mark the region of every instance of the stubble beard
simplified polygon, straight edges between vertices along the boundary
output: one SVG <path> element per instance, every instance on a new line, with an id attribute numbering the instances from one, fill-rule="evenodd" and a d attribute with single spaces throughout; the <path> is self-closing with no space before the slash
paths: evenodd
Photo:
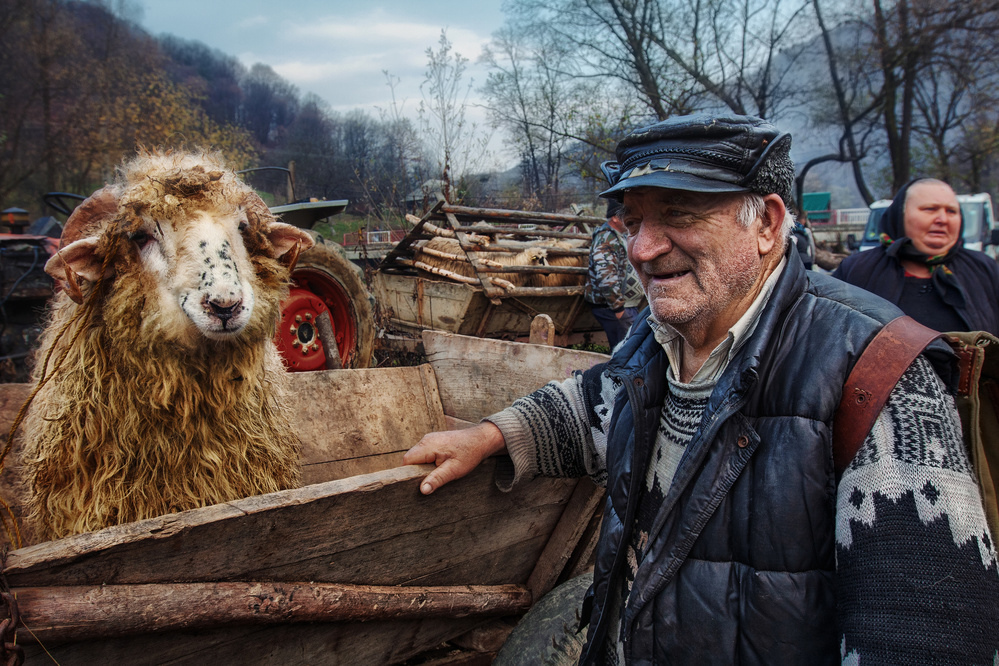
<path id="1" fill-rule="evenodd" d="M 668 324 L 680 332 L 682 337 L 689 340 L 697 337 L 715 324 L 717 317 L 723 313 L 729 305 L 750 293 L 762 270 L 762 262 L 754 247 L 732 257 L 725 270 L 703 267 L 696 264 L 691 272 L 696 288 L 692 298 L 683 301 L 677 300 L 677 296 L 671 295 L 667 287 L 653 287 L 646 290 L 653 319 L 661 324 Z M 707 285 L 703 279 L 709 275 L 709 271 L 715 273 L 718 279 Z M 657 298 L 658 294 L 664 298 L 660 302 Z M 735 323 L 735 318 L 729 326 Z"/>

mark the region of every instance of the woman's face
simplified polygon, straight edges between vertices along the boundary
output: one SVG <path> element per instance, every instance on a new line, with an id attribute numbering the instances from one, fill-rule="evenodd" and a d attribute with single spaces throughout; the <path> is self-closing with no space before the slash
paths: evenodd
<path id="1" fill-rule="evenodd" d="M 912 241 L 913 248 L 925 254 L 932 256 L 945 254 L 956 244 L 959 238 L 961 223 L 960 207 L 955 194 L 951 187 L 943 183 L 927 182 L 913 184 L 908 190 L 904 212 L 904 225 L 905 233 Z"/>

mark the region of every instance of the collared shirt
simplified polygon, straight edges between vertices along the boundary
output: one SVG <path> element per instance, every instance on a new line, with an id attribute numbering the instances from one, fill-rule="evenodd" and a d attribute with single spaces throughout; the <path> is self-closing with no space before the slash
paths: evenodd
<path id="1" fill-rule="evenodd" d="M 685 386 L 692 389 L 701 389 L 713 386 L 718 380 L 731 360 L 755 330 L 762 312 L 769 299 L 786 264 L 787 258 L 783 258 L 771 275 L 766 279 L 760 292 L 742 317 L 730 328 L 726 337 L 711 353 L 708 358 Z M 669 381 L 679 383 L 677 370 L 681 367 L 683 352 L 683 340 L 675 328 L 668 324 L 657 322 L 650 316 L 648 320 L 657 341 L 663 346 L 669 362 Z"/>

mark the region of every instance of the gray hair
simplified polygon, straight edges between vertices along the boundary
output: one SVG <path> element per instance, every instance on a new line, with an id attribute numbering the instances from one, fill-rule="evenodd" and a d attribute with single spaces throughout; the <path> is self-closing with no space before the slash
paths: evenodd
<path id="1" fill-rule="evenodd" d="M 755 193 L 747 193 L 736 215 L 738 222 L 744 227 L 748 227 L 756 220 L 763 217 L 767 208 L 763 196 Z M 795 225 L 795 219 L 789 208 L 786 208 L 784 218 L 778 236 L 782 250 L 786 245 Z"/>

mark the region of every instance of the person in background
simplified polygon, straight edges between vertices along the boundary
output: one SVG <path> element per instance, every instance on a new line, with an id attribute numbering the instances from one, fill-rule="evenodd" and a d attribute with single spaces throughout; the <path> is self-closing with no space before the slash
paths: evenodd
<path id="1" fill-rule="evenodd" d="M 607 207 L 606 220 L 594 233 L 589 254 L 589 270 L 585 287 L 585 298 L 591 305 L 591 311 L 605 332 L 612 350 L 625 338 L 638 313 L 638 309 L 645 301 L 641 283 L 627 256 L 626 246 L 622 234 L 624 230 L 623 223 L 617 213 L 621 207 L 620 201 L 610 200 Z"/>
<path id="2" fill-rule="evenodd" d="M 590 477 L 607 488 L 592 586 L 580 613 L 589 626 L 581 664 L 859 664 L 993 664 L 999 648 L 999 569 L 976 482 L 962 441 L 960 421 L 951 389 L 957 377 L 950 347 L 937 340 L 906 370 L 853 461 L 838 475 L 832 462 L 833 421 L 849 373 L 862 350 L 900 310 L 884 300 L 823 274 L 805 270 L 790 239 L 794 167 L 789 157 L 791 137 L 759 117 L 698 115 L 674 117 L 632 132 L 617 145 L 616 161 L 603 165 L 611 186 L 601 195 L 623 200 L 628 252 L 651 303 L 609 361 L 544 387 L 469 429 L 428 434 L 403 457 L 404 464 L 435 463 L 419 487 L 425 495 L 466 474 L 488 455 L 500 454 L 501 488 L 534 477 Z"/>
<path id="3" fill-rule="evenodd" d="M 895 304 L 906 314 L 928 327 L 941 332 L 983 330 L 999 336 L 999 264 L 984 253 L 963 248 L 961 208 L 953 189 L 943 181 L 921 177 L 905 185 L 896 195 L 880 221 L 881 246 L 846 257 L 832 276 L 871 292 Z"/>

